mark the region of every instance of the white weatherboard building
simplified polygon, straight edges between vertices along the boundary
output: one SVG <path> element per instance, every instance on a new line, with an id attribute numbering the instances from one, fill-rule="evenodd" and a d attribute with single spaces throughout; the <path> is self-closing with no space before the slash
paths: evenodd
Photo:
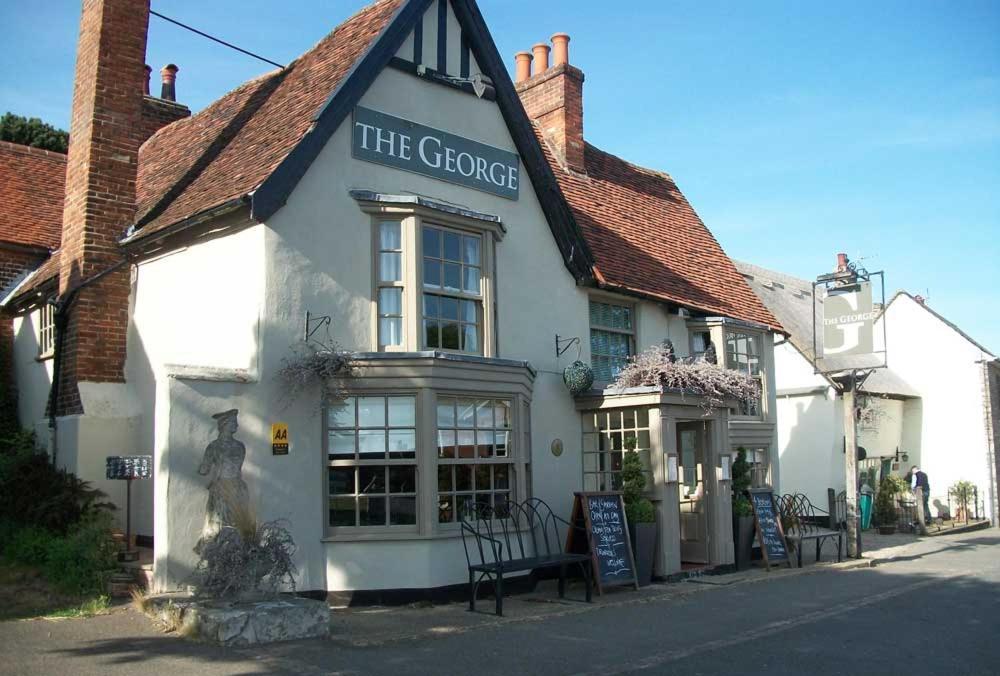
<path id="1" fill-rule="evenodd" d="M 931 516 L 943 515 L 948 509 L 948 488 L 960 480 L 973 482 L 988 519 L 997 522 L 997 422 L 1000 417 L 1000 364 L 995 355 L 932 309 L 922 298 L 902 291 L 895 294 L 877 318 L 874 331 L 880 350 L 884 327 L 886 355 L 889 368 L 876 370 L 862 385 L 860 394 L 877 412 L 859 430 L 859 444 L 868 454 L 858 469 L 905 476 L 915 464 L 929 475 Z M 815 504 L 825 507 L 828 487 L 840 492 L 845 489 L 843 411 L 840 390 L 831 380 L 814 372 L 812 360 L 812 287 L 811 282 L 737 261 L 738 270 L 791 335 L 775 344 L 775 371 L 778 418 L 778 438 L 783 490 L 805 492 Z"/>
<path id="2" fill-rule="evenodd" d="M 139 495 L 139 532 L 153 540 L 157 590 L 182 586 L 193 567 L 206 509 L 206 480 L 198 471 L 206 446 L 217 435 L 213 414 L 235 408 L 247 454 L 241 471 L 261 519 L 287 518 L 298 546 L 298 589 L 332 592 L 439 589 L 468 580 L 457 514 L 467 502 L 540 497 L 568 518 L 574 491 L 617 488 L 625 438 L 636 437 L 659 520 L 658 574 L 678 572 L 684 564 L 719 565 L 733 562 L 730 491 L 721 460 L 740 445 L 752 449 L 758 482 L 778 481 L 773 343 L 780 325 L 753 294 L 668 175 L 634 166 L 583 142 L 582 73 L 568 62 L 567 36 L 555 35 L 555 64 L 536 48 L 534 68 L 511 82 L 472 0 L 384 0 L 360 11 L 291 65 L 245 84 L 194 116 L 163 127 L 138 149 L 136 215 L 118 241 L 129 267 L 126 355 L 117 381 L 94 383 L 78 378 L 83 410 L 56 416 L 60 459 L 90 480 L 102 476 L 104 455 L 143 452 L 155 455 L 152 491 Z M 716 347 L 723 366 L 743 369 L 763 385 L 760 401 L 705 417 L 697 397 L 650 389 L 613 393 L 604 389 L 629 356 L 669 338 L 681 356 Z M 42 302 L 60 295 L 44 265 L 11 294 L 6 304 L 18 312 L 16 375 L 22 386 L 21 421 L 47 435 L 46 402 L 53 367 L 33 350 Z M 317 385 L 293 397 L 277 373 L 312 334 L 356 353 L 356 371 L 343 398 L 329 399 Z M 563 382 L 563 369 L 578 357 L 597 371 L 595 389 L 574 399 Z M 272 452 L 271 428 L 287 424 L 288 454 Z M 679 481 L 665 475 L 672 455 L 680 466 Z"/>

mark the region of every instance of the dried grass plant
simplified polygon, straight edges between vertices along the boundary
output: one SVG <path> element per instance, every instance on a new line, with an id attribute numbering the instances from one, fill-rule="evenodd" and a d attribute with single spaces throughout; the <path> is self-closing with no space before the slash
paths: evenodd
<path id="1" fill-rule="evenodd" d="M 657 345 L 637 355 L 620 371 L 612 389 L 625 389 L 635 387 L 654 387 L 680 391 L 682 395 L 689 394 L 700 398 L 700 404 L 706 415 L 724 406 L 727 400 L 750 402 L 759 398 L 761 394 L 758 382 L 745 373 L 721 367 L 703 360 L 687 361 L 675 360 L 671 346 Z"/>
<path id="2" fill-rule="evenodd" d="M 354 353 L 343 349 L 337 343 L 321 344 L 310 342 L 301 342 L 292 346 L 290 356 L 284 358 L 274 378 L 280 385 L 286 404 L 290 404 L 301 394 L 318 386 L 323 388 L 324 393 L 328 399 L 338 399 L 344 397 L 345 381 L 355 375 L 353 363 Z"/>

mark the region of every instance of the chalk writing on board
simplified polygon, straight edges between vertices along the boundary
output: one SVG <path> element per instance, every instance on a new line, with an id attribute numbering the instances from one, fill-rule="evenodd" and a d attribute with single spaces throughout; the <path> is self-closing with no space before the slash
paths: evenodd
<path id="1" fill-rule="evenodd" d="M 627 543 L 620 500 L 617 496 L 591 496 L 588 503 L 595 550 L 601 563 L 602 578 L 611 579 L 627 574 L 630 578 L 631 570 L 626 549 Z"/>
<path id="2" fill-rule="evenodd" d="M 768 561 L 779 561 L 787 559 L 788 554 L 781 532 L 777 514 L 775 513 L 772 492 L 762 490 L 750 492 L 758 527 L 758 535 L 761 545 L 766 551 Z"/>

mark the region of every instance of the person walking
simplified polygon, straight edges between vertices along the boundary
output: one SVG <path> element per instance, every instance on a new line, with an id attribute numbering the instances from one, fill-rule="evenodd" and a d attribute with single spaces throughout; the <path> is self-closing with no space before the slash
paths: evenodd
<path id="1" fill-rule="evenodd" d="M 909 474 L 911 489 L 915 494 L 918 487 L 922 489 L 922 499 L 925 524 L 930 526 L 931 520 L 929 509 L 929 482 L 926 472 L 925 474 L 917 465 L 912 466 Z"/>

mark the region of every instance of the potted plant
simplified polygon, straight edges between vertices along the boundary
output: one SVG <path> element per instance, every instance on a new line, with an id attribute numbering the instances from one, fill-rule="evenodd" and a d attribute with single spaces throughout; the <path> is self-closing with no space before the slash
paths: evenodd
<path id="1" fill-rule="evenodd" d="M 898 515 L 896 503 L 898 495 L 901 491 L 901 485 L 906 485 L 899 478 L 890 475 L 881 480 L 875 502 L 874 516 L 878 524 L 878 532 L 883 535 L 895 534 Z"/>
<path id="2" fill-rule="evenodd" d="M 639 454 L 635 451 L 636 443 L 635 437 L 627 437 L 625 441 L 625 450 L 621 474 L 623 496 L 635 563 L 638 585 L 647 585 L 651 583 L 655 558 L 656 536 L 655 510 L 651 501 L 645 497 L 646 485 L 646 477 Z"/>
<path id="3" fill-rule="evenodd" d="M 746 459 L 746 449 L 740 446 L 737 450 L 737 457 L 732 466 L 732 506 L 735 558 L 735 562 L 738 570 L 745 570 L 750 567 L 754 530 L 753 510 L 747 492 L 751 484 L 749 464 Z"/>

